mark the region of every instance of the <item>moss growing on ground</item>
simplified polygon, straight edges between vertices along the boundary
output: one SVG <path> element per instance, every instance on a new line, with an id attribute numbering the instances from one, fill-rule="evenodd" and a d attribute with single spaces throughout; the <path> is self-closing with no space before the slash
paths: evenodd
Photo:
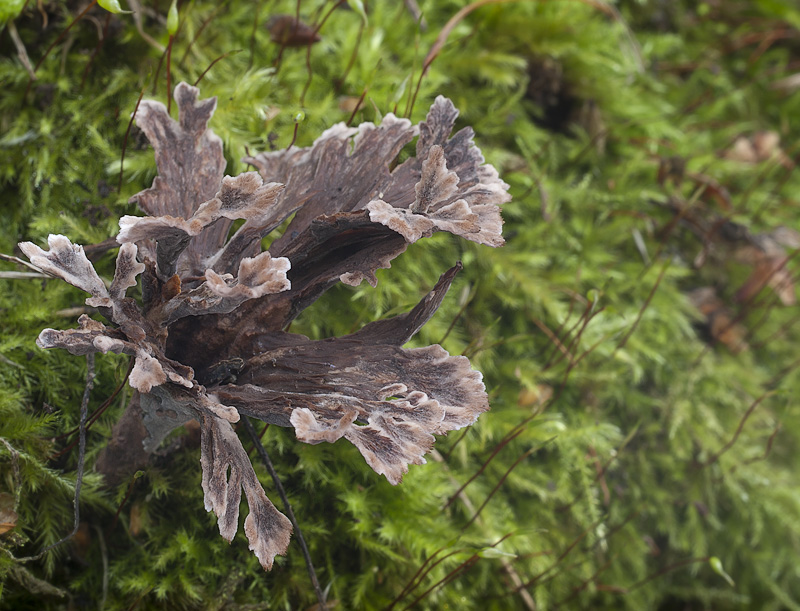
<path id="1" fill-rule="evenodd" d="M 488 159 L 511 186 L 513 201 L 504 208 L 506 247 L 494 251 L 439 235 L 415 245 L 379 275 L 378 287 L 334 287 L 290 329 L 317 339 L 351 332 L 365 323 L 410 309 L 457 259 L 465 264 L 441 309 L 411 345 L 441 344 L 452 354 L 466 354 L 483 374 L 493 407 L 473 427 L 437 441 L 437 451 L 394 487 L 370 470 L 351 445 L 299 445 L 290 430 L 270 426 L 264 437 L 308 542 L 320 581 L 339 608 L 522 609 L 588 608 L 799 609 L 800 491 L 797 473 L 800 440 L 797 287 L 800 211 L 797 143 L 800 127 L 800 11 L 790 2 L 530 2 L 486 4 L 456 22 L 422 80 L 421 67 L 447 23 L 467 3 L 423 1 L 424 30 L 402 2 L 366 2 L 366 22 L 356 10 L 319 1 L 298 3 L 302 21 L 321 25 L 319 43 L 281 50 L 266 22 L 277 14 L 294 15 L 298 2 L 194 2 L 179 3 L 179 25 L 170 54 L 170 83 L 199 81 L 203 97 L 219 96 L 212 128 L 223 140 L 229 175 L 244 171 L 243 155 L 290 144 L 305 146 L 336 121 L 378 121 L 390 111 L 419 121 L 439 93 L 452 99 Z M 83 359 L 33 345 L 41 327 L 71 328 L 85 295 L 55 280 L 0 277 L 0 604 L 5 608 L 211 609 L 306 608 L 317 603 L 296 543 L 265 574 L 240 534 L 230 546 L 219 537 L 214 517 L 203 510 L 197 443 L 178 434 L 147 469 L 110 488 L 91 469 L 132 393 L 124 382 L 127 358 L 100 355 L 89 410 L 98 414 L 89 429 L 78 535 L 37 561 L 19 562 L 71 532 L 77 461 L 77 427 L 86 366 Z M 142 1 L 142 35 L 133 16 L 95 8 L 57 41 L 86 4 L 57 0 L 24 7 L 12 23 L 34 66 L 51 50 L 31 81 L 7 26 L 0 37 L 0 253 L 19 256 L 15 243 L 62 232 L 75 243 L 98 244 L 116 234 L 119 216 L 138 213 L 127 198 L 150 185 L 156 172 L 151 151 L 129 119 L 141 94 L 167 102 L 167 1 Z M 94 260 L 102 276 L 113 273 L 113 250 Z M 268 495 L 273 484 L 254 459 Z M 1 272 L 26 270 L 3 260 Z"/>

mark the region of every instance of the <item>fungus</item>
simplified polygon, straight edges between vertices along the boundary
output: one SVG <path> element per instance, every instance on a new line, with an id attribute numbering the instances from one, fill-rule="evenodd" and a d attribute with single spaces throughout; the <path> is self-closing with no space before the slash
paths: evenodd
<path id="1" fill-rule="evenodd" d="M 121 218 L 115 275 L 108 289 L 80 247 L 64 236 L 50 235 L 46 251 L 27 241 L 19 246 L 35 265 L 90 294 L 85 303 L 98 308 L 109 325 L 81 315 L 76 330 L 43 329 L 36 343 L 42 348 L 63 348 L 74 354 L 122 352 L 136 359 L 128 381 L 137 392 L 120 424 L 100 461 L 107 471 L 132 469 L 176 427 L 192 419 L 200 421 L 202 481 L 206 508 L 216 513 L 221 536 L 230 541 L 236 533 L 242 488 L 250 506 L 243 530 L 265 570 L 287 549 L 292 525 L 269 501 L 233 428 L 241 414 L 295 430 L 298 441 L 314 444 L 346 439 L 357 447 L 370 467 L 396 485 L 411 465 L 424 463 L 437 435 L 472 424 L 489 406 L 481 376 L 464 356 L 451 356 L 439 345 L 410 349 L 402 347 L 435 313 L 462 264 L 450 268 L 422 301 L 408 313 L 371 323 L 351 335 L 316 341 L 284 331 L 289 322 L 337 282 L 376 284 L 375 270 L 386 267 L 414 241 L 444 230 L 484 245 L 502 246 L 500 205 L 509 200 L 507 188 L 473 143 L 469 127 L 450 136 L 458 113 L 450 101 L 438 96 L 425 121 L 416 126 L 389 113 L 378 127 L 368 122 L 352 129 L 341 123 L 325 131 L 311 147 L 263 153 L 245 159 L 259 171 L 225 177 L 221 140 L 208 128 L 217 100 L 199 100 L 197 89 L 181 82 L 174 91 L 180 120 L 171 119 L 162 103 L 142 101 L 135 119 L 154 147 L 158 173 L 151 187 L 132 198 L 148 216 Z M 294 214 L 294 218 L 268 251 L 261 252 L 261 239 Z M 393 167 L 399 152 L 417 136 L 416 155 Z M 236 361 L 236 376 L 215 374 L 216 365 Z M 141 304 L 125 294 L 140 278 L 142 286 Z M 139 434 L 144 453 L 122 449 Z M 229 237 L 233 220 L 246 221 Z M 139 418 L 144 427 L 130 427 L 131 418 Z"/>

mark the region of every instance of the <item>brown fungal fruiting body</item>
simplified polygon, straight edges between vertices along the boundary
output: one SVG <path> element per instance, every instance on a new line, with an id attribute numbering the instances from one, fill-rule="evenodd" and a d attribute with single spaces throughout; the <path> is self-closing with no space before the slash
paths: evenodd
<path id="1" fill-rule="evenodd" d="M 217 100 L 198 100 L 198 90 L 183 83 L 174 89 L 180 120 L 174 121 L 160 102 L 142 101 L 135 119 L 153 146 L 159 173 L 151 187 L 132 198 L 148 216 L 120 218 L 119 251 L 114 277 L 108 289 L 80 247 L 63 236 L 50 235 L 48 251 L 28 242 L 19 245 L 35 266 L 89 293 L 88 300 L 112 325 L 82 315 L 77 330 L 43 330 L 36 343 L 43 348 L 63 347 L 74 354 L 122 352 L 136 359 L 128 381 L 138 392 L 123 420 L 126 432 L 118 431 L 100 461 L 131 469 L 173 429 L 192 418 L 200 422 L 202 479 L 206 509 L 216 512 L 221 535 L 230 541 L 236 533 L 242 488 L 251 508 L 244 527 L 250 546 L 266 570 L 288 545 L 291 525 L 266 496 L 232 426 L 242 414 L 293 429 L 300 441 L 313 444 L 345 438 L 356 446 L 370 466 L 394 484 L 434 446 L 434 436 L 469 425 L 489 406 L 482 379 L 465 357 L 451 356 L 439 345 L 409 350 L 402 347 L 436 311 L 461 265 L 445 272 L 431 292 L 410 312 L 367 325 L 352 335 L 317 341 L 283 331 L 291 320 L 336 282 L 376 284 L 375 270 L 386 267 L 414 241 L 443 230 L 492 247 L 502 245 L 500 205 L 509 200 L 507 187 L 473 144 L 471 128 L 450 135 L 458 113 L 448 99 L 437 97 L 425 121 L 417 125 L 389 114 L 378 127 L 368 122 L 354 128 L 339 124 L 324 132 L 312 146 L 259 154 L 245 159 L 259 170 L 225 177 L 221 140 L 207 127 Z M 294 213 L 284 234 L 262 253 L 260 240 Z M 416 155 L 393 167 L 400 150 L 417 136 Z M 115 444 L 129 444 L 138 437 L 143 453 L 115 451 Z M 142 284 L 142 303 L 125 295 L 139 277 Z M 245 222 L 229 237 L 233 220 Z M 219 363 L 236 363 L 221 375 Z M 129 426 L 138 417 L 145 427 Z"/>

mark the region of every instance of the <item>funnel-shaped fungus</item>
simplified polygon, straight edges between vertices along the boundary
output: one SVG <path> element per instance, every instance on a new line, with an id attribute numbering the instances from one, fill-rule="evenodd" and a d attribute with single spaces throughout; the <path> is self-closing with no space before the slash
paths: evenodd
<path id="1" fill-rule="evenodd" d="M 108 289 L 81 249 L 64 236 L 50 235 L 47 252 L 27 241 L 20 248 L 37 267 L 89 293 L 86 303 L 97 308 L 110 325 L 81 315 L 77 330 L 43 330 L 36 343 L 43 348 L 63 347 L 73 354 L 122 352 L 136 359 L 128 381 L 138 392 L 130 406 L 145 427 L 132 427 L 127 413 L 124 443 L 116 433 L 105 454 L 113 454 L 115 442 L 129 444 L 139 429 L 145 457 L 170 431 L 192 418 L 200 422 L 202 479 L 206 508 L 216 513 L 221 535 L 229 541 L 236 535 L 242 488 L 251 509 L 244 526 L 250 546 L 266 570 L 287 547 L 292 526 L 266 496 L 232 426 L 242 414 L 294 429 L 298 440 L 313 444 L 345 438 L 356 446 L 372 468 L 397 485 L 410 464 L 423 464 L 436 435 L 469 425 L 489 406 L 482 378 L 465 357 L 451 356 L 439 345 L 407 350 L 402 347 L 438 309 L 461 264 L 447 271 L 432 290 L 411 312 L 367 325 L 352 335 L 317 341 L 282 331 L 297 315 L 337 282 L 357 285 L 364 279 L 375 286 L 377 268 L 384 268 L 412 242 L 441 230 L 493 247 L 502 245 L 500 205 L 509 200 L 507 188 L 473 143 L 470 127 L 450 136 L 458 113 L 450 101 L 438 96 L 425 121 L 416 126 L 389 113 L 378 127 L 368 122 L 352 129 L 341 123 L 329 129 L 309 148 L 292 148 L 245 158 L 259 171 L 224 177 L 222 142 L 207 127 L 217 100 L 198 100 L 198 90 L 182 83 L 174 89 L 180 121 L 171 119 L 162 103 L 144 101 L 135 119 L 154 147 L 159 174 L 150 188 L 131 198 L 150 216 L 121 218 L 116 272 Z M 294 219 L 266 253 L 261 251 L 261 239 L 294 213 Z M 400 150 L 417 136 L 416 155 L 393 168 Z M 125 295 L 141 278 L 142 303 Z M 219 363 L 235 363 L 228 375 L 218 375 Z M 239 218 L 246 221 L 230 236 L 231 224 Z M 120 462 L 135 461 L 131 454 L 119 453 Z"/>

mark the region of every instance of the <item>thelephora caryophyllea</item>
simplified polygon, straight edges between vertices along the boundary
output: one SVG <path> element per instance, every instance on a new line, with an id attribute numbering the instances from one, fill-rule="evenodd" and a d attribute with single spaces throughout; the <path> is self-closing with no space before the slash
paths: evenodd
<path id="1" fill-rule="evenodd" d="M 50 235 L 46 251 L 27 241 L 19 246 L 35 266 L 91 294 L 87 300 L 111 325 L 81 315 L 77 330 L 43 330 L 36 343 L 43 348 L 60 347 L 79 355 L 95 352 L 125 353 L 136 359 L 128 381 L 137 391 L 128 411 L 145 426 L 127 427 L 126 444 L 141 429 L 134 455 L 153 451 L 169 432 L 192 418 L 200 422 L 202 479 L 206 508 L 216 513 L 221 535 L 230 541 L 236 533 L 242 487 L 250 507 L 244 532 L 265 570 L 288 546 L 292 524 L 267 498 L 233 427 L 242 414 L 294 430 L 299 441 L 313 444 L 345 438 L 357 447 L 369 465 L 394 484 L 434 446 L 434 436 L 469 425 L 489 407 L 481 374 L 471 369 L 467 357 L 449 355 L 442 347 L 401 348 L 437 310 L 461 264 L 447 271 L 427 296 L 408 313 L 368 324 L 351 335 L 316 341 L 282 330 L 335 282 L 377 284 L 375 273 L 417 240 L 443 230 L 492 247 L 502 246 L 500 205 L 509 200 L 508 188 L 472 141 L 473 131 L 466 127 L 450 137 L 458 113 L 450 101 L 439 96 L 419 126 L 388 113 L 378 127 L 370 122 L 352 128 L 340 123 L 325 131 L 311 147 L 263 153 L 245 159 L 259 171 L 226 177 L 221 140 L 207 127 L 217 99 L 198 100 L 198 90 L 181 82 L 174 91 L 180 121 L 172 120 L 161 102 L 144 101 L 134 118 L 154 147 L 159 174 L 151 187 L 132 198 L 149 217 L 121 217 L 116 271 L 108 289 L 81 248 L 62 235 Z M 261 239 L 294 214 L 285 232 L 262 253 Z M 402 148 L 416 137 L 416 155 L 393 167 Z M 141 278 L 141 303 L 125 295 Z M 237 218 L 245 221 L 231 236 L 231 225 Z M 219 375 L 219 363 L 231 363 L 225 375 Z"/>

